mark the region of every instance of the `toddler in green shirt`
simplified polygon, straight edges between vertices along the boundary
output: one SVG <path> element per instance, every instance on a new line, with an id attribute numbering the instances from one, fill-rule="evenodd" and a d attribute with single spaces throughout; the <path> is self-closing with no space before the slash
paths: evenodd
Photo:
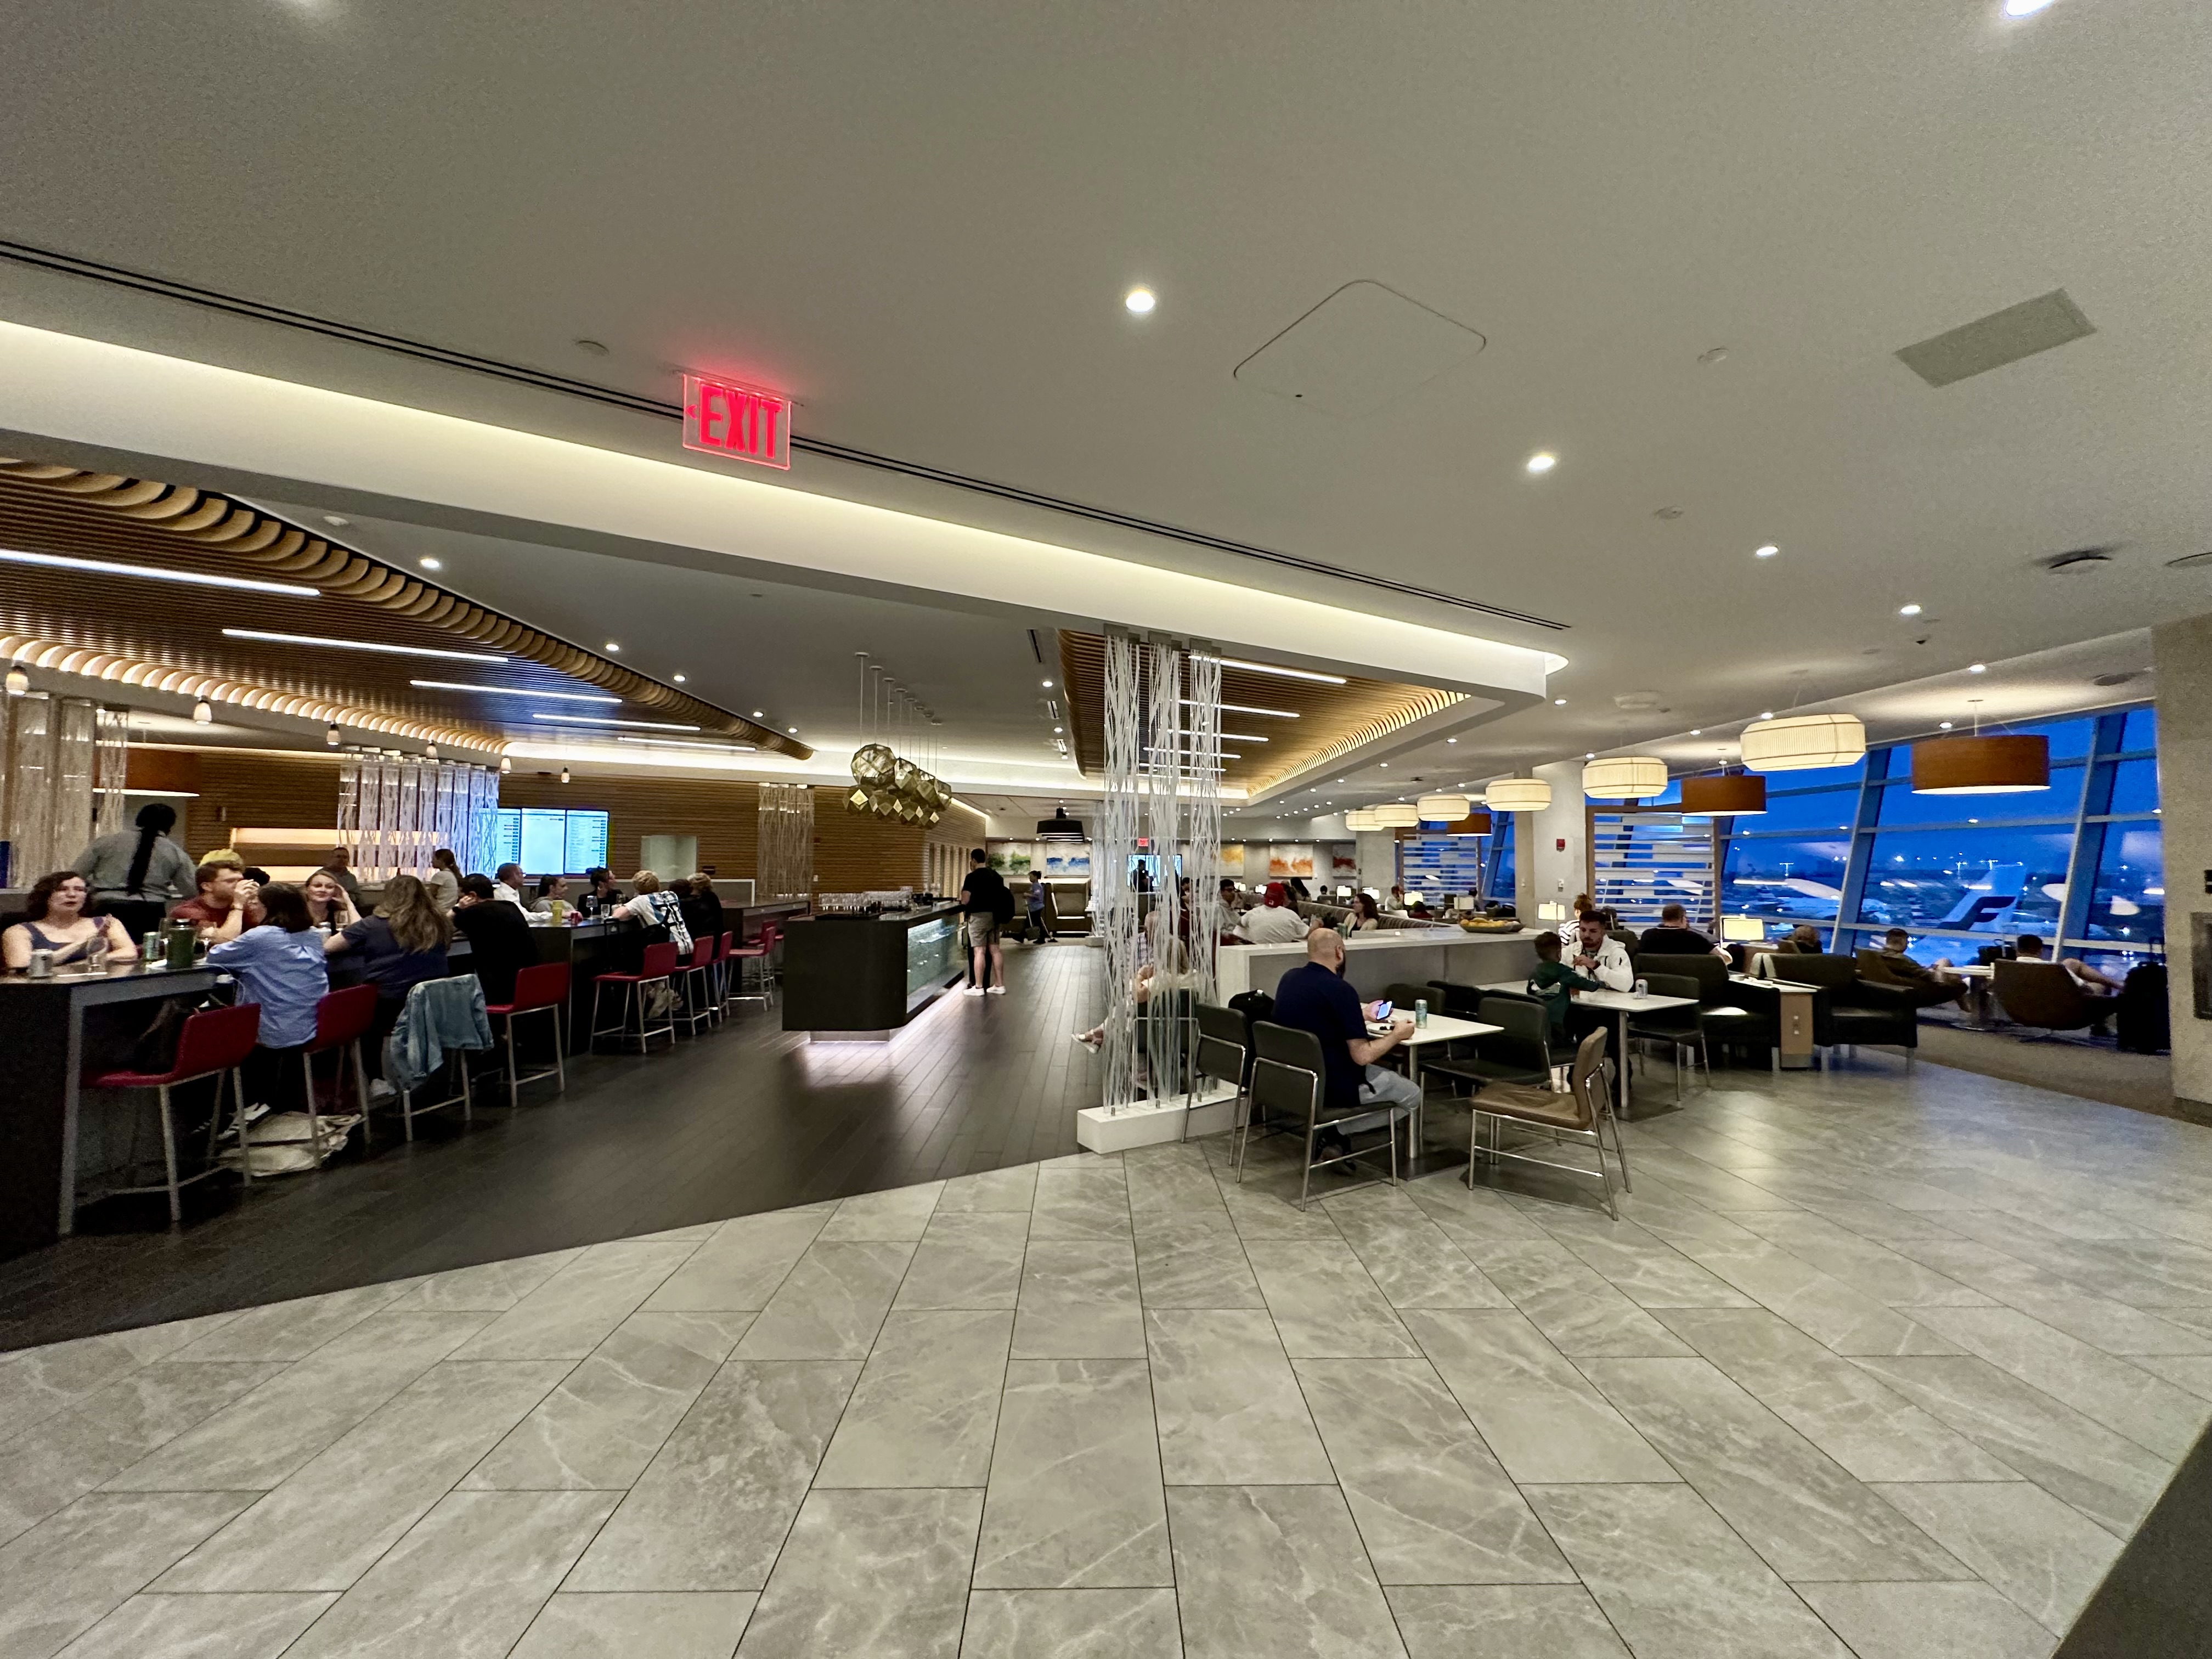
<path id="1" fill-rule="evenodd" d="M 1550 1017 L 1552 1038 L 1555 1043 L 1563 1042 L 1567 1036 L 1567 1017 L 1571 988 L 1589 990 L 1602 988 L 1601 982 L 1560 962 L 1561 941 L 1556 933 L 1546 932 L 1534 942 L 1539 962 L 1528 978 L 1528 992 L 1545 1001 Z"/>

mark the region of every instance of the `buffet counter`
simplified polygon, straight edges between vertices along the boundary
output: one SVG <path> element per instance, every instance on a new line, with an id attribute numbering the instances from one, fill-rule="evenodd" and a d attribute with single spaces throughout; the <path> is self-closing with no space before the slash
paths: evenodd
<path id="1" fill-rule="evenodd" d="M 805 1031 L 818 1039 L 886 1039 L 965 973 L 965 950 L 958 905 L 948 903 L 911 911 L 861 915 L 832 914 L 793 919 L 783 934 L 782 1021 L 785 1031 Z"/>
<path id="2" fill-rule="evenodd" d="M 1454 926 L 1366 932 L 1346 936 L 1345 978 L 1366 999 L 1376 998 L 1393 983 L 1424 984 L 1436 979 L 1464 985 L 1489 983 L 1527 975 L 1535 964 L 1534 942 L 1546 930 L 1525 929 L 1510 933 L 1468 933 Z M 1223 1002 L 1249 989 L 1272 994 L 1283 974 L 1307 960 L 1304 943 L 1224 945 L 1218 953 L 1218 994 Z"/>

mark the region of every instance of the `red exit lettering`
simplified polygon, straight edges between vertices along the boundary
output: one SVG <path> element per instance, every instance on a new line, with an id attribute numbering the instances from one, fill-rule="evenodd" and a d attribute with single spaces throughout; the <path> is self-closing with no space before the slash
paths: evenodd
<path id="1" fill-rule="evenodd" d="M 684 445 L 688 448 L 785 470 L 789 468 L 789 398 L 768 389 L 688 374 L 684 375 Z"/>

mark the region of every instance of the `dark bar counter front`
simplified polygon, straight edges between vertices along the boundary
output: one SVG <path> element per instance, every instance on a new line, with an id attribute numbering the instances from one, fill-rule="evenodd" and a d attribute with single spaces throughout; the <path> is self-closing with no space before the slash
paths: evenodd
<path id="1" fill-rule="evenodd" d="M 958 906 L 948 903 L 908 912 L 887 912 L 877 915 L 823 915 L 791 921 L 783 936 L 782 1010 L 784 1030 L 809 1032 L 820 1038 L 855 1039 L 889 1037 L 965 972 Z"/>

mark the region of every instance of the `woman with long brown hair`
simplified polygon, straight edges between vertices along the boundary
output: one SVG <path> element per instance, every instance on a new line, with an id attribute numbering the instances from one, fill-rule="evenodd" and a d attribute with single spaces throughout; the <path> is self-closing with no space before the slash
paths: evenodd
<path id="1" fill-rule="evenodd" d="M 114 917 L 85 915 L 89 888 L 83 877 L 74 870 L 53 872 L 40 878 L 29 890 L 23 919 L 0 935 L 6 967 L 19 969 L 27 966 L 33 949 L 49 951 L 57 964 L 82 961 L 96 939 L 105 941 L 111 960 L 130 960 L 138 954 L 135 943 Z"/>
<path id="2" fill-rule="evenodd" d="M 402 873 L 386 881 L 382 901 L 373 915 L 349 925 L 325 941 L 325 949 L 332 957 L 359 950 L 362 980 L 377 987 L 379 1000 L 376 1020 L 364 1044 L 368 1068 L 374 1079 L 371 1093 L 380 1097 L 392 1092 L 381 1078 L 382 1049 L 414 985 L 447 975 L 447 947 L 453 933 L 451 919 L 436 909 L 422 881 Z"/>

